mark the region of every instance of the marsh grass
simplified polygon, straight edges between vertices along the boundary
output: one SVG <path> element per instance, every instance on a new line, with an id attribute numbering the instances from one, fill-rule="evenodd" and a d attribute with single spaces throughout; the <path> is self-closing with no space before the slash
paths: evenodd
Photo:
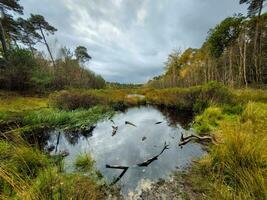
<path id="1" fill-rule="evenodd" d="M 80 154 L 82 155 L 78 155 L 75 161 L 75 166 L 78 171 L 85 172 L 91 171 L 93 169 L 95 162 L 92 158 L 90 154 Z"/>
<path id="2" fill-rule="evenodd" d="M 54 158 L 53 160 L 50 156 L 45 155 L 38 150 L 24 143 L 18 144 L 2 140 L 0 140 L 0 195 L 1 199 L 18 199 L 33 200 L 38 199 L 42 200 L 51 199 L 90 199 L 94 200 L 103 199 L 106 194 L 108 187 L 102 184 L 100 185 L 96 176 L 86 176 L 80 173 L 67 173 L 59 170 Z M 82 171 L 86 170 L 87 174 L 96 174 L 99 172 L 95 172 L 93 166 L 94 162 L 87 154 L 85 159 L 81 157 L 79 166 L 83 166 Z"/>
<path id="3" fill-rule="evenodd" d="M 194 111 L 199 114 L 195 117 L 194 127 L 200 134 L 209 132 L 215 136 L 218 141 L 218 145 L 211 146 L 208 155 L 199 162 L 190 178 L 192 187 L 205 199 L 215 199 L 260 200 L 267 199 L 267 148 L 267 107 L 266 92 L 262 90 L 230 90 L 217 83 L 210 83 L 206 85 L 187 88 L 175 88 L 158 90 L 145 88 L 141 89 L 107 90 L 77 90 L 75 98 L 71 98 L 64 102 L 64 98 L 60 98 L 58 105 L 66 103 L 63 107 L 51 103 L 51 96 L 48 104 L 47 98 L 24 97 L 11 93 L 7 94 L 0 92 L 0 132 L 3 137 L 3 124 L 10 126 L 10 121 L 15 123 L 11 128 L 15 133 L 5 132 L 7 137 L 0 139 L 0 199 L 101 199 L 105 198 L 107 187 L 99 183 L 99 177 L 91 174 L 100 174 L 94 169 L 92 158 L 88 155 L 80 155 L 76 161 L 77 171 L 71 174 L 67 174 L 59 169 L 56 159 L 44 154 L 34 147 L 28 145 L 21 137 L 21 133 L 40 133 L 36 130 L 54 128 L 78 130 L 96 123 L 97 121 L 114 114 L 113 108 L 120 109 L 147 103 L 162 106 Z M 145 99 L 133 98 L 127 98 L 127 94 L 140 94 L 145 95 Z M 87 93 L 93 98 L 87 101 Z M 81 100 L 78 93 L 83 93 Z M 84 107 L 83 102 L 88 105 Z"/>
<path id="4" fill-rule="evenodd" d="M 113 111 L 109 107 L 103 106 L 97 106 L 86 110 L 82 109 L 78 110 L 70 111 L 48 108 L 29 112 L 24 116 L 23 121 L 23 125 L 27 127 L 27 126 L 41 128 L 41 127 L 54 128 L 59 128 L 63 129 L 68 130 L 82 129 L 94 124 L 99 120 L 112 115 Z"/>
<path id="5" fill-rule="evenodd" d="M 200 169 L 198 176 L 203 181 L 209 180 L 210 186 L 214 183 L 207 199 L 223 199 L 262 200 L 267 199 L 267 129 L 267 104 L 251 102 L 245 106 L 244 110 L 240 116 L 234 120 L 228 120 L 222 119 L 214 133 L 220 141 L 219 145 L 212 146 L 210 153 L 206 158 L 201 161 L 198 166 Z M 206 174 L 205 179 L 203 174 Z"/>
<path id="6" fill-rule="evenodd" d="M 239 90 L 233 90 L 233 92 L 237 101 L 246 103 L 250 101 L 256 102 L 260 102 L 265 103 L 267 102 L 267 94 L 266 90 L 262 89 L 241 89 Z"/>

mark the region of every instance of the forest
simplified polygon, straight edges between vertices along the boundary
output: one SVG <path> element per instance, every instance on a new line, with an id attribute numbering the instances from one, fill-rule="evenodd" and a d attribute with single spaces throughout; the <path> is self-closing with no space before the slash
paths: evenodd
<path id="1" fill-rule="evenodd" d="M 249 11 L 249 17 L 245 17 L 242 15 L 236 15 L 225 19 L 215 27 L 210 29 L 206 40 L 200 49 L 187 48 L 183 53 L 181 50 L 176 50 L 170 54 L 166 62 L 166 70 L 165 74 L 154 78 L 147 85 L 157 88 L 180 87 L 187 87 L 206 83 L 210 81 L 217 81 L 231 87 L 260 87 L 267 82 L 266 50 L 267 46 L 266 42 L 267 22 L 267 14 L 262 14 L 260 9 L 256 15 L 253 16 L 254 10 Z"/>
<path id="2" fill-rule="evenodd" d="M 84 64 L 93 58 L 87 53 L 87 48 L 83 46 L 79 46 L 74 50 L 64 47 L 58 49 L 57 58 L 52 53 L 50 47 L 45 36 L 53 35 L 58 30 L 47 22 L 43 16 L 37 14 L 35 15 L 32 14 L 27 20 L 21 17 L 15 19 L 14 15 L 23 15 L 23 8 L 16 0 L 8 1 L 1 1 L 1 9 L 2 17 L 0 26 L 1 32 L 1 53 L 0 68 L 1 72 L 0 77 L 0 89 L 20 91 L 27 91 L 31 90 L 37 92 L 45 92 L 45 91 L 61 89 L 68 87 L 95 88 L 103 88 L 105 85 L 105 80 L 100 76 L 85 68 Z M 41 45 L 47 50 L 47 54 L 42 53 L 37 51 L 36 46 Z M 45 56 L 49 54 L 49 59 Z"/>
<path id="3" fill-rule="evenodd" d="M 164 73 L 155 77 L 144 83 L 131 83 L 111 82 L 89 69 L 94 58 L 86 44 L 79 44 L 73 49 L 66 46 L 56 49 L 49 38 L 57 36 L 57 28 L 42 15 L 37 13 L 25 16 L 21 0 L 0 0 L 0 183 L 0 200 L 31 200 L 59 200 L 63 199 L 92 200 L 106 199 L 123 200 L 155 199 L 202 200 L 267 200 L 267 30 L 266 0 L 239 0 L 240 6 L 247 6 L 247 14 L 234 14 L 226 18 L 210 29 L 205 40 L 200 48 L 176 49 L 169 53 L 164 64 Z"/>

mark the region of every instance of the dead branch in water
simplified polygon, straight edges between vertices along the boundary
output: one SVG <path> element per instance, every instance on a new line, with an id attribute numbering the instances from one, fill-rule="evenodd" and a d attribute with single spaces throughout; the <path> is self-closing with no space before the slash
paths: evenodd
<path id="1" fill-rule="evenodd" d="M 165 141 L 164 146 L 161 152 L 157 155 L 143 162 L 136 165 L 131 166 L 132 167 L 137 167 L 135 166 L 142 167 L 146 167 L 152 163 L 153 161 L 157 160 L 160 155 L 166 150 L 169 149 L 169 145 L 165 144 L 167 143 Z M 114 182 L 112 182 L 112 185 L 117 183 L 124 175 L 130 167 L 130 166 L 126 166 L 114 165 L 108 165 L 107 163 L 106 168 L 116 169 L 120 169 L 123 170 L 121 174 L 116 178 Z"/>
<path id="2" fill-rule="evenodd" d="M 106 165 L 106 168 L 117 169 L 122 169 L 123 170 L 121 174 L 117 177 L 115 181 L 112 182 L 112 185 L 117 183 L 123 176 L 127 171 L 129 168 L 130 167 L 125 166 L 111 165 Z"/>
<path id="3" fill-rule="evenodd" d="M 126 126 L 128 123 L 128 125 L 132 125 L 132 126 L 136 127 L 136 125 L 128 121 L 125 121 Z"/>
<path id="4" fill-rule="evenodd" d="M 118 127 L 119 126 L 112 126 L 113 130 L 112 132 L 112 136 L 113 136 L 117 133 Z"/>
<path id="5" fill-rule="evenodd" d="M 56 154 L 58 150 L 59 141 L 60 141 L 61 132 L 59 132 L 57 137 L 57 141 L 55 149 Z"/>
<path id="6" fill-rule="evenodd" d="M 137 166 L 142 167 L 146 167 L 152 163 L 153 161 L 157 160 L 160 155 L 166 150 L 169 149 L 169 145 L 165 144 L 167 143 L 165 141 L 164 147 L 161 152 L 157 155 L 141 163 L 137 164 Z"/>
<path id="7" fill-rule="evenodd" d="M 186 137 L 183 136 L 183 134 L 181 134 L 180 143 L 179 141 L 179 146 L 183 147 L 181 146 L 185 145 L 193 140 L 195 141 L 202 142 L 210 142 L 214 143 L 214 141 L 212 137 L 210 136 L 200 136 L 192 134 Z"/>

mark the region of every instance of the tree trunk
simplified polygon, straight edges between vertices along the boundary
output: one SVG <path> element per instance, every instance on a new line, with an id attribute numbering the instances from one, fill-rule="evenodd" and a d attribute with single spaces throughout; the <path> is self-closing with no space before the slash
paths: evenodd
<path id="1" fill-rule="evenodd" d="M 261 33 L 260 26 L 260 22 L 261 14 L 263 6 L 263 0 L 261 0 L 260 3 L 260 5 L 258 15 L 256 19 L 256 27 L 254 39 L 254 44 L 253 53 L 254 63 L 256 75 L 255 80 L 256 78 L 256 83 L 259 83 L 260 79 L 261 79 L 260 74 L 259 57 L 259 45 L 261 45 L 257 43 L 259 43 L 259 38 Z"/>
<path id="2" fill-rule="evenodd" d="M 229 74 L 230 84 L 232 88 L 233 86 L 233 66 L 232 55 L 233 49 L 231 45 L 229 55 Z"/>
<path id="3" fill-rule="evenodd" d="M 247 82 L 246 65 L 246 58 L 247 44 L 246 38 L 246 34 L 244 31 L 244 40 L 243 51 L 244 49 L 243 54 L 243 71 L 244 81 L 247 88 L 248 83 Z"/>
<path id="4" fill-rule="evenodd" d="M 254 65 L 255 69 L 255 79 L 257 84 L 259 80 L 259 76 L 258 61 L 257 63 L 258 59 L 258 55 L 257 44 L 258 38 L 259 26 L 258 21 L 257 19 L 256 26 L 256 27 L 254 39 L 253 54 Z"/>
<path id="5" fill-rule="evenodd" d="M 33 56 L 34 54 L 33 47 L 32 47 L 29 37 L 28 33 L 27 36 L 28 45 L 32 54 Z"/>
<path id="6" fill-rule="evenodd" d="M 42 35 L 44 41 L 48 51 L 54 67 L 55 69 L 55 62 L 53 57 L 51 51 L 47 42 L 44 34 L 42 28 L 40 28 L 40 31 Z"/>
<path id="7" fill-rule="evenodd" d="M 262 61 L 261 63 L 262 59 L 262 37 L 261 39 L 262 33 L 262 29 L 261 18 L 261 14 L 263 7 L 263 0 L 261 0 L 260 9 L 259 8 L 258 19 L 259 32 L 258 35 L 258 59 L 259 75 L 259 81 L 262 82 Z"/>
<path id="8" fill-rule="evenodd" d="M 7 57 L 7 46 L 5 36 L 4 28 L 3 28 L 1 20 L 0 21 L 0 38 L 3 50 L 4 56 L 7 60 L 8 55 Z"/>

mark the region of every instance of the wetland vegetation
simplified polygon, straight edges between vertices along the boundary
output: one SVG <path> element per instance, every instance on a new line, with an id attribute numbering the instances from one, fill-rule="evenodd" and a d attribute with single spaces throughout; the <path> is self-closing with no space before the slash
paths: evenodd
<path id="1" fill-rule="evenodd" d="M 167 59 L 165 73 L 143 84 L 128 84 L 110 83 L 86 68 L 86 63 L 92 59 L 84 46 L 79 46 L 73 51 L 65 47 L 59 50 L 59 56 L 55 59 L 45 36 L 58 31 L 40 15 L 32 15 L 26 19 L 23 15 L 23 8 L 18 0 L 1 0 L 0 4 L 3 16 L 0 20 L 1 39 L 0 56 L 0 199 L 93 199 L 137 199 L 142 198 L 157 199 L 155 191 L 160 191 L 166 198 L 177 199 L 267 200 L 267 64 L 267 16 L 262 10 L 265 0 L 239 1 L 249 4 L 248 17 L 237 15 L 227 18 L 211 30 L 201 48 L 197 49 L 190 48 L 182 52 L 178 51 L 171 53 Z M 212 138 L 212 142 L 192 141 L 179 148 L 178 144 L 191 134 Z M 49 59 L 36 49 L 40 44 L 48 50 Z M 130 168 L 124 175 L 112 169 L 126 167 Z M 155 187 L 143 188 L 147 180 L 157 183 Z M 113 186 L 114 178 L 118 183 Z M 18 14 L 25 18 L 17 18 Z"/>

